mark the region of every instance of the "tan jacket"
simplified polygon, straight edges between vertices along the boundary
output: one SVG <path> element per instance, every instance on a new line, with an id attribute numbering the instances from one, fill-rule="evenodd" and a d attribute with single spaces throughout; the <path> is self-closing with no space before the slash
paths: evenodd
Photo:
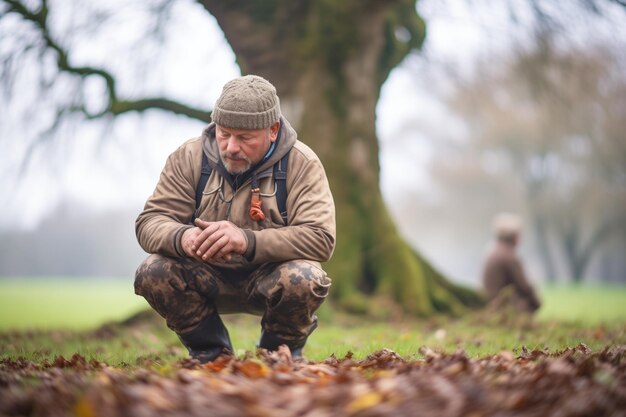
<path id="1" fill-rule="evenodd" d="M 201 175 L 202 151 L 206 153 L 212 169 L 196 217 L 208 221 L 228 220 L 243 229 L 248 239 L 248 250 L 244 256 L 233 256 L 229 266 L 236 268 L 271 262 L 304 259 L 322 262 L 328 260 L 333 252 L 336 236 L 335 213 L 334 204 L 324 169 L 319 159 L 309 147 L 297 140 L 297 133 L 283 117 L 277 145 L 271 156 L 256 169 L 265 220 L 257 222 L 251 219 L 248 213 L 250 207 L 251 187 L 250 178 L 234 190 L 227 179 L 226 172 L 219 162 L 219 154 L 215 136 L 215 124 L 209 125 L 200 137 L 187 141 L 169 156 L 153 195 L 147 201 L 143 211 L 136 220 L 136 232 L 139 243 L 145 251 L 172 257 L 185 257 L 181 244 L 182 233 L 191 226 L 190 222 L 194 213 L 196 188 Z M 290 150 L 286 184 L 288 224 L 284 223 L 277 206 L 272 166 Z"/>

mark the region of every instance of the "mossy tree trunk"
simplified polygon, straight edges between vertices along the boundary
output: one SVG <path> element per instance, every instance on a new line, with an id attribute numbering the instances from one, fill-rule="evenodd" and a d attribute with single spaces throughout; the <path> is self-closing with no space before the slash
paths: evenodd
<path id="1" fill-rule="evenodd" d="M 300 138 L 315 150 L 324 163 L 337 207 L 338 238 L 336 252 L 326 268 L 334 280 L 334 295 L 337 301 L 355 309 L 363 309 L 372 295 L 396 300 L 407 312 L 424 315 L 440 312 L 460 313 L 466 305 L 477 305 L 480 301 L 474 293 L 451 284 L 435 270 L 401 238 L 383 202 L 379 187 L 379 151 L 375 128 L 375 108 L 382 85 L 389 73 L 411 50 L 420 46 L 425 34 L 424 23 L 417 14 L 414 0 L 326 0 L 312 1 L 275 0 L 239 1 L 201 0 L 202 4 L 217 20 L 236 55 L 243 73 L 254 73 L 265 77 L 275 84 L 280 95 L 283 112 L 298 130 Z"/>

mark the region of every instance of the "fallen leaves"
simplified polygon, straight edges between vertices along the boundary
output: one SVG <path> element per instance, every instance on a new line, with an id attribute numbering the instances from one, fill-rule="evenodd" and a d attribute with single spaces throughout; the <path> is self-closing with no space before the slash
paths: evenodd
<path id="1" fill-rule="evenodd" d="M 383 401 L 383 396 L 377 392 L 370 391 L 359 395 L 356 395 L 354 399 L 348 403 L 345 407 L 345 411 L 348 415 L 352 415 L 358 412 L 366 409 L 371 408 L 379 404 Z"/>
<path id="2" fill-rule="evenodd" d="M 248 378 L 253 379 L 257 379 L 267 377 L 270 373 L 270 369 L 263 363 L 259 361 L 251 360 L 247 360 L 242 362 L 233 361 L 233 368 L 236 372 L 241 374 Z"/>
<path id="3" fill-rule="evenodd" d="M 523 349 L 518 356 L 506 350 L 490 357 L 471 359 L 461 350 L 453 353 L 437 352 L 425 347 L 421 349 L 423 360 L 407 360 L 388 349 L 377 351 L 360 361 L 349 354 L 342 358 L 331 357 L 322 362 L 294 360 L 286 348 L 273 352 L 259 351 L 256 356 L 249 354 L 242 358 L 224 357 L 205 366 L 191 360 L 184 360 L 167 367 L 144 367 L 119 369 L 75 355 L 68 359 L 58 356 L 53 362 L 34 362 L 23 359 L 0 359 L 0 415 L 20 415 L 102 417 L 125 415 L 244 416 L 288 417 L 293 416 L 412 416 L 416 415 L 463 416 L 513 415 L 524 416 L 549 415 L 619 415 L 626 410 L 626 346 L 614 346 L 595 353 L 583 344 L 557 352 Z"/>

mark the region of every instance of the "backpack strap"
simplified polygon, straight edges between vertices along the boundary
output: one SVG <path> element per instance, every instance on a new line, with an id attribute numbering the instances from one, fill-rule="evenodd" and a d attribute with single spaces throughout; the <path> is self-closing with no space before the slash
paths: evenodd
<path id="1" fill-rule="evenodd" d="M 288 162 L 290 152 L 287 152 L 273 168 L 273 174 L 276 186 L 276 199 L 279 211 L 286 225 L 289 217 L 288 216 L 286 203 L 287 197 L 287 186 L 286 186 Z"/>
<path id="2" fill-rule="evenodd" d="M 204 189 L 205 188 L 212 171 L 212 169 L 209 164 L 208 159 L 206 155 L 203 150 L 202 155 L 202 161 L 201 176 L 198 183 L 196 190 L 195 201 L 195 208 L 194 213 L 192 217 L 191 222 L 193 224 L 196 217 L 196 213 L 201 203 L 202 198 Z"/>
<path id="3" fill-rule="evenodd" d="M 276 186 L 276 198 L 278 209 L 286 225 L 288 220 L 287 205 L 286 206 L 287 194 L 287 186 L 286 186 L 288 162 L 289 158 L 289 151 L 273 166 L 273 174 Z M 195 204 L 195 208 L 194 213 L 190 222 L 193 224 L 196 216 L 196 212 L 200 206 L 204 189 L 212 172 L 212 169 L 208 162 L 208 158 L 203 151 L 201 175 L 196 189 Z"/>

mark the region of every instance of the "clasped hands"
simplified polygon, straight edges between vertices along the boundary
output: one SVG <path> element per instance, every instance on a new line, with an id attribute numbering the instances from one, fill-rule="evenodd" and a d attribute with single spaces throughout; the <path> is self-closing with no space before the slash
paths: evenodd
<path id="1" fill-rule="evenodd" d="M 183 234 L 181 240 L 181 244 L 183 249 L 188 256 L 204 262 L 215 263 L 224 263 L 231 259 L 233 254 L 241 254 L 245 253 L 248 243 L 247 239 L 243 231 L 239 227 L 228 221 L 209 222 L 197 219 L 195 221 L 195 227 L 187 229 Z"/>

